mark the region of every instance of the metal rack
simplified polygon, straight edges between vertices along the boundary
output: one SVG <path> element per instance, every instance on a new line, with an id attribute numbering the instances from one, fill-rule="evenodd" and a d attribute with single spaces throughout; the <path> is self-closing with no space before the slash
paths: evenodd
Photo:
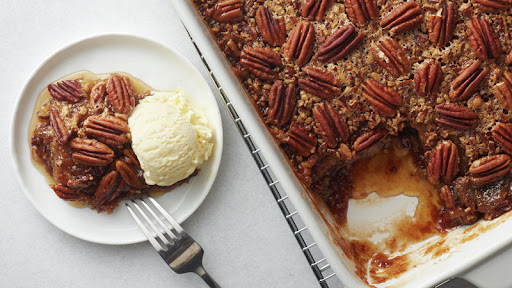
<path id="1" fill-rule="evenodd" d="M 183 25 L 209 74 L 236 126 L 251 154 L 268 186 L 299 245 L 321 287 L 341 286 L 340 282 L 337 278 L 332 270 L 330 265 L 320 251 L 300 217 L 285 193 L 282 193 L 283 189 L 271 170 L 260 151 L 255 145 L 251 135 L 246 129 L 241 119 L 213 73 L 209 65 L 204 58 L 202 53 L 191 36 L 185 25 Z"/>

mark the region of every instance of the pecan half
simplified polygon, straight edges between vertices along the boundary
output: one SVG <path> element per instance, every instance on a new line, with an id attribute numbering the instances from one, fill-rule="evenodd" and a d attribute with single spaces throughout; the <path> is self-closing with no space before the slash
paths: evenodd
<path id="1" fill-rule="evenodd" d="M 49 84 L 47 88 L 51 96 L 55 99 L 59 101 L 66 101 L 72 103 L 78 102 L 82 98 L 83 92 L 82 88 L 80 84 L 77 80 L 65 80 L 60 82 Z"/>
<path id="2" fill-rule="evenodd" d="M 281 126 L 288 122 L 292 115 L 296 105 L 296 90 L 295 85 L 291 84 L 286 88 L 282 81 L 280 80 L 275 82 L 270 91 L 268 101 L 269 105 L 268 112 L 268 122 L 274 125 Z"/>
<path id="3" fill-rule="evenodd" d="M 61 184 L 56 184 L 58 185 L 50 185 L 50 186 L 54 191 L 58 197 L 64 200 L 72 201 L 73 200 L 79 200 L 80 198 L 80 194 L 76 191 L 69 187 L 65 186 Z"/>
<path id="4" fill-rule="evenodd" d="M 362 26 L 366 24 L 370 20 L 378 17 L 379 13 L 378 8 L 374 0 L 345 0 L 345 11 L 352 22 L 358 26 Z"/>
<path id="5" fill-rule="evenodd" d="M 253 47 L 245 46 L 241 52 L 240 60 L 240 64 L 256 77 L 260 78 L 260 79 L 272 81 L 276 77 L 277 73 L 274 68 L 282 65 L 281 59 L 279 55 L 270 48 L 266 47 Z"/>
<path id="6" fill-rule="evenodd" d="M 457 23 L 457 6 L 452 2 L 448 2 L 439 12 L 437 15 L 430 15 L 427 17 L 428 27 L 428 33 L 430 41 L 432 44 L 438 47 L 443 47 L 447 45 L 452 38 L 454 29 Z"/>
<path id="7" fill-rule="evenodd" d="M 332 0 L 303 0 L 302 5 L 302 16 L 305 18 L 312 20 L 318 21 L 318 22 L 322 20 L 323 16 L 325 15 L 325 11 L 328 9 L 332 2 Z"/>
<path id="8" fill-rule="evenodd" d="M 451 90 L 449 94 L 450 99 L 454 101 L 463 101 L 467 99 L 474 93 L 478 91 L 485 82 L 487 76 L 490 72 L 490 68 L 486 67 L 484 69 L 480 68 L 482 62 L 479 60 L 477 60 L 468 65 L 451 83 Z"/>
<path id="9" fill-rule="evenodd" d="M 357 152 L 360 152 L 368 149 L 372 146 L 379 142 L 381 140 L 386 136 L 388 135 L 388 131 L 386 130 L 372 130 L 370 131 L 365 133 L 359 136 L 356 140 L 353 145 L 353 149 Z"/>
<path id="10" fill-rule="evenodd" d="M 398 109 L 403 103 L 402 97 L 394 90 L 384 84 L 379 82 L 372 79 L 366 79 L 361 86 L 363 91 L 362 95 L 372 106 L 378 113 L 384 116 L 390 117 L 394 117 L 396 114 Z"/>
<path id="11" fill-rule="evenodd" d="M 100 182 L 95 193 L 96 201 L 98 205 L 103 205 L 108 203 L 112 201 L 120 195 L 125 185 L 121 178 L 119 174 L 116 170 L 112 170 L 103 177 Z"/>
<path id="12" fill-rule="evenodd" d="M 309 66 L 302 69 L 307 75 L 307 77 L 299 79 L 298 82 L 299 87 L 306 92 L 315 95 L 324 99 L 331 99 L 340 93 L 340 84 L 338 80 L 331 72 L 313 66 Z"/>
<path id="13" fill-rule="evenodd" d="M 111 103 L 115 111 L 119 113 L 128 114 L 132 111 L 135 105 L 135 99 L 134 99 L 131 81 L 127 77 L 119 75 L 114 73 L 110 75 L 108 79 L 106 89 L 107 87 L 108 95 L 107 100 Z"/>
<path id="14" fill-rule="evenodd" d="M 501 55 L 502 51 L 501 46 L 498 35 L 494 31 L 491 26 L 484 18 L 480 17 L 473 17 L 468 21 L 467 33 L 469 44 L 472 49 L 475 53 L 476 57 L 482 60 L 497 58 Z"/>
<path id="15" fill-rule="evenodd" d="M 471 179 L 473 183 L 480 184 L 482 185 L 494 182 L 498 180 L 509 172 L 512 166 L 512 162 L 509 155 L 504 154 L 497 155 L 492 155 L 483 157 L 477 160 L 470 166 L 469 171 L 472 175 Z"/>
<path id="16" fill-rule="evenodd" d="M 100 111 L 103 106 L 104 101 L 106 93 L 106 87 L 105 82 L 101 81 L 97 83 L 96 83 L 91 90 L 90 97 L 90 104 L 96 111 Z"/>
<path id="17" fill-rule="evenodd" d="M 512 154 L 512 124 L 500 123 L 498 123 L 492 128 L 491 133 L 493 138 L 501 147 L 508 155 Z"/>
<path id="18" fill-rule="evenodd" d="M 507 65 L 511 65 L 512 63 L 512 48 L 507 55 L 505 60 L 505 64 Z"/>
<path id="19" fill-rule="evenodd" d="M 130 130 L 127 122 L 120 118 L 113 116 L 105 115 L 107 116 L 94 115 L 87 118 L 84 122 L 83 126 L 86 134 L 91 137 L 96 139 L 108 145 L 115 147 L 124 145 L 128 139 L 126 135 Z"/>
<path id="20" fill-rule="evenodd" d="M 416 93 L 417 92 L 419 96 L 436 95 L 438 91 L 441 84 L 443 78 L 443 74 L 440 63 L 435 60 L 431 59 L 425 61 L 417 68 L 414 79 Z"/>
<path id="21" fill-rule="evenodd" d="M 512 110 L 512 73 L 508 72 L 505 72 L 502 77 L 500 82 L 495 86 L 495 96 L 504 107 L 509 110 Z"/>
<path id="22" fill-rule="evenodd" d="M 349 134 L 349 130 L 347 125 L 345 121 L 338 112 L 333 106 L 333 105 L 327 102 L 323 102 L 314 106 L 313 111 L 313 116 L 316 123 L 316 127 L 320 132 L 322 138 L 326 143 L 328 147 L 333 148 L 337 147 L 338 141 L 345 142 L 348 140 Z"/>
<path id="23" fill-rule="evenodd" d="M 466 130 L 474 128 L 477 124 L 478 121 L 476 113 L 470 110 L 469 108 L 452 103 L 445 103 L 439 105 L 435 107 L 435 111 L 436 111 L 438 115 L 435 121 L 437 125 L 446 129 L 461 130 Z"/>
<path id="24" fill-rule="evenodd" d="M 399 45 L 397 41 L 393 39 L 388 37 L 384 37 L 377 43 L 371 43 L 372 53 L 374 58 L 377 63 L 384 69 L 390 73 L 393 77 L 398 77 L 410 71 L 411 66 L 403 48 Z"/>
<path id="25" fill-rule="evenodd" d="M 319 48 L 317 54 L 318 59 L 323 62 L 328 63 L 333 62 L 337 60 L 346 56 L 362 43 L 364 35 L 358 32 L 353 25 L 349 24 L 343 26 L 335 31 L 332 35 L 329 36 L 326 40 Z"/>
<path id="26" fill-rule="evenodd" d="M 93 139 L 81 138 L 73 138 L 69 144 L 71 148 L 73 148 L 72 158 L 75 163 L 80 164 L 91 166 L 106 166 L 114 160 L 114 153 L 111 148 L 104 144 L 98 141 Z"/>
<path id="27" fill-rule="evenodd" d="M 309 62 L 313 52 L 313 48 L 315 40 L 315 31 L 313 25 L 309 22 L 303 21 L 297 24 L 290 34 L 284 48 L 284 55 L 287 60 L 297 59 L 296 63 L 298 66 L 302 66 Z"/>
<path id="28" fill-rule="evenodd" d="M 286 141 L 287 143 L 298 155 L 306 157 L 314 153 L 316 147 L 317 141 L 316 137 L 311 133 L 304 128 L 304 127 L 297 124 L 292 124 L 288 132 L 288 137 Z"/>
<path id="29" fill-rule="evenodd" d="M 391 34 L 393 35 L 405 32 L 413 29 L 420 25 L 423 20 L 424 15 L 424 11 L 419 2 L 413 1 L 409 1 L 411 2 L 406 2 L 398 6 L 381 19 L 380 24 L 384 30 L 390 30 Z"/>
<path id="30" fill-rule="evenodd" d="M 61 117 L 60 118 L 59 112 L 55 109 L 51 108 L 50 111 L 49 117 L 50 121 L 49 122 L 55 133 L 55 135 L 57 139 L 60 143 L 65 144 L 69 140 L 70 134 L 68 129 L 65 123 Z"/>
<path id="31" fill-rule="evenodd" d="M 459 170 L 459 163 L 460 161 L 457 148 L 453 142 L 448 140 L 440 143 L 431 151 L 424 157 L 430 160 L 429 161 L 427 167 L 428 180 L 433 184 L 438 184 L 442 182 L 448 183 L 454 180 Z"/>
<path id="32" fill-rule="evenodd" d="M 507 10 L 512 7 L 512 1 L 510 0 L 472 0 L 480 10 L 487 12 L 496 12 L 500 11 Z"/>
<path id="33" fill-rule="evenodd" d="M 121 176 L 126 183 L 131 186 L 137 188 L 143 188 L 147 186 L 142 176 L 142 171 L 138 171 L 135 167 L 125 161 L 121 160 L 117 160 L 115 164 L 116 170 Z"/>
<path id="34" fill-rule="evenodd" d="M 242 8 L 243 10 L 244 0 L 219 0 L 214 7 L 214 11 L 212 15 L 212 18 L 220 22 L 237 22 L 243 20 L 243 13 Z"/>
<path id="35" fill-rule="evenodd" d="M 141 169 L 140 163 L 133 150 L 128 148 L 123 150 L 123 155 L 128 159 L 126 162 L 135 166 L 136 168 Z"/>
<path id="36" fill-rule="evenodd" d="M 257 26 L 263 38 L 272 46 L 280 46 L 285 42 L 286 38 L 286 31 L 284 19 L 283 17 L 275 18 L 272 15 L 271 11 L 267 8 L 261 5 L 256 12 L 256 20 Z"/>

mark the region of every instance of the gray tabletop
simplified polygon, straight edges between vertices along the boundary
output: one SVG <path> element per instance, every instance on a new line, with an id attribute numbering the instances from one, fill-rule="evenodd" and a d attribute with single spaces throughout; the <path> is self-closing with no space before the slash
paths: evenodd
<path id="1" fill-rule="evenodd" d="M 169 1 L 152 0 L 148 1 L 31 1 L 1 0 L 0 5 L 0 81 L 2 89 L 0 123 L 3 136 L 0 141 L 0 183 L 4 186 L 0 206 L 0 287 L 205 287 L 196 275 L 176 275 L 170 270 L 147 242 L 132 245 L 112 246 L 89 243 L 70 236 L 55 227 L 41 216 L 24 196 L 12 170 L 8 137 L 14 104 L 25 82 L 39 64 L 61 47 L 89 36 L 111 33 L 128 33 L 146 36 L 174 48 L 189 59 L 207 77 L 206 73 Z M 228 114 L 218 98 L 224 129 L 224 149 L 220 170 L 215 183 L 204 203 L 182 226 L 205 248 L 205 266 L 223 287 L 319 287 L 304 257 Z M 481 287 L 512 287 L 512 275 L 506 271 L 512 261 L 512 249 L 507 249 L 463 275 Z"/>

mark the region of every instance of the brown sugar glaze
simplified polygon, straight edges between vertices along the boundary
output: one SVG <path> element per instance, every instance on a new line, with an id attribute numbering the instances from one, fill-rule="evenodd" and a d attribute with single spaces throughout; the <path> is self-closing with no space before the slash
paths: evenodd
<path id="1" fill-rule="evenodd" d="M 47 87 L 39 94 L 29 126 L 28 135 L 29 144 L 31 148 L 33 164 L 46 178 L 50 186 L 59 185 L 74 189 L 75 196 L 70 199 L 62 198 L 75 207 L 84 207 L 88 206 L 100 212 L 104 211 L 111 213 L 121 200 L 128 198 L 139 198 L 149 194 L 157 197 L 188 181 L 192 177 L 198 174 L 198 169 L 188 177 L 170 186 L 160 186 L 143 184 L 137 188 L 122 181 L 122 191 L 115 199 L 109 200 L 105 203 L 98 203 L 95 194 L 101 179 L 110 171 L 116 170 L 115 165 L 116 160 L 105 166 L 92 167 L 74 162 L 72 158 L 73 150 L 68 143 L 63 144 L 56 140 L 54 128 L 50 124 L 48 115 L 50 109 L 57 109 L 71 134 L 71 138 L 80 138 L 85 137 L 82 126 L 87 117 L 98 115 L 110 115 L 126 119 L 126 115 L 111 112 L 113 108 L 106 102 L 102 103 L 106 106 L 100 111 L 93 108 L 88 96 L 92 87 L 100 81 L 106 81 L 110 74 L 97 74 L 87 71 L 80 71 L 53 82 L 55 83 L 67 80 L 78 80 L 85 95 L 81 100 L 74 104 L 64 101 L 58 101 L 51 96 Z M 149 95 L 153 89 L 142 81 L 126 73 L 115 73 L 118 75 L 129 78 L 136 100 L 135 105 L 141 99 Z M 120 147 L 111 147 L 115 154 L 115 160 L 123 159 L 125 150 L 131 150 L 131 135 L 127 133 L 128 141 Z M 141 168 L 134 167 L 138 179 L 143 179 Z"/>

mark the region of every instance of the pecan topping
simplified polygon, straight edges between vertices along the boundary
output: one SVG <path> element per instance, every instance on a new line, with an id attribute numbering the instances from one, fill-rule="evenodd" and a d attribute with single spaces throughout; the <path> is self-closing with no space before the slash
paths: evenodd
<path id="1" fill-rule="evenodd" d="M 362 88 L 363 92 L 362 95 L 373 107 L 378 113 L 384 116 L 391 117 L 395 116 L 399 107 L 403 104 L 402 98 L 396 91 L 382 83 L 379 82 L 372 79 L 367 79 L 362 83 Z"/>
<path id="2" fill-rule="evenodd" d="M 317 138 L 303 127 L 296 124 L 292 124 L 288 132 L 288 136 L 287 143 L 298 155 L 306 157 L 314 153 L 317 142 Z"/>
<path id="3" fill-rule="evenodd" d="M 443 141 L 436 146 L 431 152 L 426 152 L 429 154 L 424 157 L 430 159 L 427 168 L 427 172 L 429 181 L 433 184 L 438 184 L 441 182 L 450 182 L 454 180 L 459 170 L 459 160 L 458 151 L 456 146 L 453 142 L 449 141 Z"/>
<path id="4" fill-rule="evenodd" d="M 139 173 L 135 167 L 125 161 L 121 160 L 117 160 L 115 164 L 116 169 L 123 179 L 127 184 L 133 187 L 139 188 L 143 188 L 147 186 L 142 176 L 142 173 Z"/>
<path id="5" fill-rule="evenodd" d="M 435 119 L 435 123 L 439 126 L 447 129 L 462 130 L 466 130 L 474 128 L 477 124 L 477 115 L 467 107 L 461 106 L 454 103 L 445 103 L 439 105 L 435 107 L 435 111 L 438 113 L 438 117 Z"/>
<path id="6" fill-rule="evenodd" d="M 451 100 L 458 101 L 463 101 L 469 98 L 473 93 L 477 92 L 480 88 L 485 82 L 487 76 L 490 72 L 490 68 L 486 67 L 482 70 L 479 66 L 483 63 L 479 60 L 473 62 L 469 65 L 452 81 L 451 86 L 452 90 L 449 95 Z"/>
<path id="7" fill-rule="evenodd" d="M 498 83 L 495 87 L 495 93 L 496 97 L 499 101 L 506 109 L 511 110 L 512 110 L 512 73 L 508 72 L 505 72 L 501 78 L 502 82 Z"/>
<path id="8" fill-rule="evenodd" d="M 475 53 L 476 57 L 482 60 L 485 60 L 493 58 L 497 58 L 501 55 L 502 51 L 501 46 L 498 35 L 494 31 L 489 23 L 484 19 L 480 17 L 473 17 L 469 20 L 468 25 L 467 34 L 470 46 Z"/>
<path id="9" fill-rule="evenodd" d="M 413 29 L 420 25 L 423 20 L 424 11 L 419 3 L 415 1 L 409 1 L 411 2 L 406 2 L 398 6 L 381 19 L 380 24 L 385 30 L 390 30 L 392 35 L 399 34 Z"/>
<path id="10" fill-rule="evenodd" d="M 270 91 L 268 102 L 269 103 L 268 114 L 268 122 L 274 125 L 281 126 L 288 122 L 292 115 L 295 108 L 296 102 L 296 90 L 295 85 L 291 84 L 286 89 L 285 86 L 281 80 L 275 82 Z"/>
<path id="11" fill-rule="evenodd" d="M 90 105 L 97 111 L 99 111 L 102 107 L 102 105 L 104 102 L 105 97 L 106 93 L 106 87 L 105 82 L 101 81 L 97 83 L 96 83 L 91 90 L 90 97 Z"/>
<path id="12" fill-rule="evenodd" d="M 491 132 L 493 139 L 498 143 L 507 154 L 512 154 L 512 124 L 498 123 L 492 128 Z"/>
<path id="13" fill-rule="evenodd" d="M 272 46 L 280 46 L 285 42 L 286 38 L 286 31 L 284 19 L 283 17 L 275 18 L 272 15 L 271 11 L 267 8 L 261 5 L 256 12 L 256 20 L 257 26 L 263 38 Z"/>
<path id="14" fill-rule="evenodd" d="M 505 61 L 506 65 L 511 65 L 512 63 L 512 48 L 507 55 Z"/>
<path id="15" fill-rule="evenodd" d="M 338 80 L 331 72 L 312 66 L 309 66 L 302 69 L 307 75 L 307 77 L 299 79 L 298 82 L 299 87 L 304 91 L 320 97 L 324 99 L 331 99 L 340 93 L 340 84 Z"/>
<path id="16" fill-rule="evenodd" d="M 112 201 L 120 195 L 125 185 L 121 178 L 116 170 L 112 170 L 112 171 L 106 174 L 101 180 L 95 192 L 96 201 L 98 205 L 102 205 L 108 203 Z"/>
<path id="17" fill-rule="evenodd" d="M 363 134 L 357 138 L 353 145 L 353 149 L 357 152 L 363 151 L 366 150 L 377 143 L 387 135 L 388 135 L 388 131 L 386 130 L 372 130 Z"/>
<path id="18" fill-rule="evenodd" d="M 326 143 L 328 147 L 333 148 L 337 147 L 338 141 L 344 142 L 348 141 L 349 133 L 348 127 L 345 121 L 338 112 L 333 106 L 333 105 L 327 102 L 323 102 L 314 106 L 313 111 L 313 116 L 315 120 L 317 129 L 319 130 L 322 138 Z"/>
<path id="19" fill-rule="evenodd" d="M 494 182 L 498 180 L 509 172 L 512 166 L 512 162 L 509 156 L 505 154 L 501 154 L 497 155 L 492 155 L 483 157 L 477 160 L 470 166 L 469 171 L 472 175 L 471 179 L 473 183 L 480 184 L 482 185 Z"/>
<path id="20" fill-rule="evenodd" d="M 284 55 L 287 60 L 296 59 L 297 66 L 302 66 L 309 62 L 313 52 L 313 47 L 315 40 L 315 31 L 313 25 L 309 22 L 303 21 L 297 24 L 288 37 L 288 39 L 284 49 Z"/>
<path id="21" fill-rule="evenodd" d="M 478 8 L 483 11 L 488 12 L 496 12 L 504 10 L 508 10 L 512 5 L 512 1 L 510 0 L 473 0 Z"/>
<path id="22" fill-rule="evenodd" d="M 68 129 L 65 123 L 61 117 L 60 117 L 59 113 L 56 109 L 52 109 L 51 108 L 49 117 L 50 121 L 50 124 L 54 131 L 57 139 L 60 143 L 64 144 L 69 140 L 70 134 Z"/>
<path id="23" fill-rule="evenodd" d="M 453 32 L 457 22 L 457 6 L 452 2 L 448 2 L 440 11 L 437 15 L 430 15 L 427 17 L 429 38 L 432 44 L 438 47 L 443 47 L 447 45 L 453 36 Z"/>
<path id="24" fill-rule="evenodd" d="M 70 141 L 69 145 L 74 151 L 72 155 L 72 158 L 75 163 L 80 164 L 91 166 L 105 166 L 110 163 L 114 160 L 114 153 L 111 148 L 104 144 L 100 142 L 93 139 L 81 138 L 75 138 Z"/>
<path id="25" fill-rule="evenodd" d="M 363 26 L 371 19 L 377 18 L 379 16 L 379 12 L 376 4 L 374 0 L 345 0 L 345 10 L 350 20 L 358 26 Z"/>
<path id="26" fill-rule="evenodd" d="M 214 7 L 214 11 L 212 15 L 212 18 L 220 22 L 237 22 L 243 20 L 243 0 L 219 0 Z"/>
<path id="27" fill-rule="evenodd" d="M 364 35 L 358 32 L 353 25 L 349 24 L 343 26 L 335 31 L 332 35 L 328 37 L 324 43 L 319 47 L 317 54 L 318 59 L 323 62 L 328 63 L 333 62 L 348 55 L 352 51 L 361 44 L 364 38 Z"/>
<path id="28" fill-rule="evenodd" d="M 261 79 L 266 80 L 273 81 L 277 74 L 277 72 L 273 69 L 282 65 L 281 59 L 279 55 L 270 48 L 266 47 L 253 47 L 245 46 L 241 52 L 240 60 L 240 64 L 244 67 L 251 73 L 255 76 Z"/>
<path id="29" fill-rule="evenodd" d="M 61 184 L 56 184 L 58 185 L 50 185 L 50 186 L 54 191 L 59 198 L 70 201 L 75 200 L 79 200 L 80 196 L 76 191 L 69 187 L 67 187 Z"/>
<path id="30" fill-rule="evenodd" d="M 86 134 L 91 137 L 96 139 L 108 145 L 116 147 L 124 145 L 128 139 L 127 139 L 126 135 L 129 131 L 128 123 L 124 120 L 114 116 L 104 116 L 94 115 L 87 118 L 84 122 L 83 126 Z"/>
<path id="31" fill-rule="evenodd" d="M 82 97 L 83 93 L 82 88 L 80 84 L 77 80 L 66 80 L 59 82 L 48 85 L 48 90 L 51 96 L 55 99 L 59 101 L 66 101 L 71 103 L 75 103 L 79 101 Z"/>
<path id="32" fill-rule="evenodd" d="M 414 79 L 415 89 L 419 96 L 436 95 L 438 91 L 441 84 L 443 78 L 443 74 L 440 63 L 435 60 L 426 60 L 417 68 L 416 73 Z"/>
<path id="33" fill-rule="evenodd" d="M 303 17 L 308 19 L 317 21 L 321 21 L 325 13 L 325 12 L 331 4 L 333 0 L 303 0 L 302 7 L 302 15 Z"/>
<path id="34" fill-rule="evenodd" d="M 116 74 L 111 74 L 107 82 L 108 100 L 112 105 L 115 111 L 119 113 L 128 114 L 132 111 L 135 105 L 135 99 L 134 99 L 131 81 L 127 77 Z"/>
<path id="35" fill-rule="evenodd" d="M 398 77 L 410 71 L 410 64 L 408 59 L 403 48 L 399 45 L 397 41 L 388 37 L 384 38 L 380 39 L 379 43 L 372 43 L 371 47 L 373 56 L 376 62 L 384 69 L 389 72 L 393 77 Z"/>

